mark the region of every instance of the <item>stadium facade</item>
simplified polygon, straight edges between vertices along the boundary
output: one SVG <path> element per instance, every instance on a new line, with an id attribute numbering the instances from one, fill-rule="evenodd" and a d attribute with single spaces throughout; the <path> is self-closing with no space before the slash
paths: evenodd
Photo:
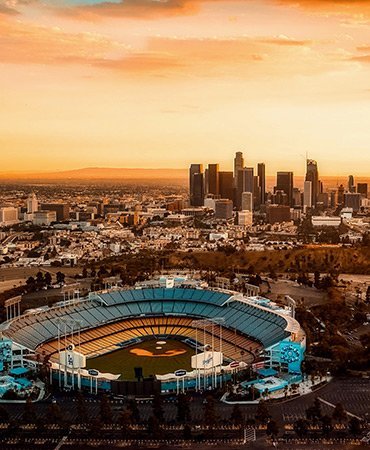
<path id="1" fill-rule="evenodd" d="M 90 293 L 88 297 L 61 302 L 49 307 L 37 308 L 0 325 L 5 347 L 9 349 L 10 341 L 26 353 L 40 354 L 39 359 L 46 360 L 50 371 L 50 380 L 63 388 L 86 388 L 92 392 L 105 391 L 120 392 L 120 375 L 86 368 L 86 359 L 127 347 L 142 339 L 163 339 L 172 338 L 184 340 L 196 347 L 196 353 L 201 356 L 203 367 L 196 365 L 191 373 L 180 369 L 163 377 L 157 376 L 156 383 L 161 383 L 162 392 L 178 388 L 180 377 L 184 388 L 216 387 L 220 376 L 237 368 L 251 367 L 257 370 L 274 370 L 299 379 L 306 345 L 304 332 L 294 317 L 294 308 L 282 307 L 258 295 L 258 288 L 249 285 L 249 296 L 228 290 L 208 287 L 206 283 L 182 277 L 160 277 L 162 278 L 135 285 L 132 289 L 115 288 Z M 7 365 L 15 365 L 8 351 L 4 351 L 0 356 Z M 204 362 L 218 359 L 216 363 L 206 367 Z M 209 359 L 205 357 L 207 351 L 212 353 Z"/>

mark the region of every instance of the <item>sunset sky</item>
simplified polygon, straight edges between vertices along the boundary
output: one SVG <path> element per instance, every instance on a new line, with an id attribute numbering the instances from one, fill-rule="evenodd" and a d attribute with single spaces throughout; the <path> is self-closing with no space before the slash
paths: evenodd
<path id="1" fill-rule="evenodd" d="M 244 151 L 248 167 L 265 160 L 268 174 L 281 170 L 292 170 L 298 174 L 303 174 L 305 155 L 317 160 L 322 174 L 367 176 L 370 172 L 370 0 L 110 0 L 0 0 L 0 171 L 52 171 L 86 167 L 126 167 L 183 168 L 194 162 L 220 162 L 222 169 L 231 170 L 234 151 Z"/>

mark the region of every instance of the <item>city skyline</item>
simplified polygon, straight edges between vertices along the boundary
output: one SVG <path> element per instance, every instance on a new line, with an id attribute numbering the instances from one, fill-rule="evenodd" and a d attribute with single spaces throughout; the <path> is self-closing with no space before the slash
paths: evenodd
<path id="1" fill-rule="evenodd" d="M 304 1 L 179 1 L 156 2 L 147 0 L 110 2 L 90 0 L 52 2 L 4 0 L 0 3 L 0 53 L 2 64 L 0 79 L 2 87 L 0 142 L 2 172 L 45 172 L 87 167 L 144 167 L 182 168 L 197 160 L 216 162 L 230 171 L 229 154 L 243 150 L 248 166 L 266 160 L 268 173 L 274 173 L 285 168 L 303 174 L 305 155 L 320 162 L 321 172 L 329 176 L 353 174 L 366 177 L 370 171 L 369 151 L 370 133 L 368 122 L 369 112 L 370 40 L 368 36 L 370 9 L 366 2 Z"/>

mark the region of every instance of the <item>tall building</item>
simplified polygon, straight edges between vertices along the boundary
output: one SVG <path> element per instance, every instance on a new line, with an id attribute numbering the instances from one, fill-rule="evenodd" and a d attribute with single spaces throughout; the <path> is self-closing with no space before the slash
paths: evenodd
<path id="1" fill-rule="evenodd" d="M 239 211 L 238 214 L 238 225 L 240 226 L 249 227 L 247 226 L 252 226 L 253 222 L 253 213 L 250 211 Z"/>
<path id="2" fill-rule="evenodd" d="M 306 209 L 312 208 L 312 182 L 310 181 L 305 181 L 304 184 L 303 203 L 303 209 L 305 213 L 308 210 Z"/>
<path id="3" fill-rule="evenodd" d="M 221 197 L 221 198 L 233 200 L 234 196 L 234 181 L 233 172 L 220 171 L 219 174 L 219 193 Z"/>
<path id="4" fill-rule="evenodd" d="M 244 211 L 253 211 L 253 194 L 250 192 L 244 192 L 242 193 L 242 197 L 241 210 Z"/>
<path id="5" fill-rule="evenodd" d="M 347 208 L 352 208 L 354 212 L 358 212 L 359 211 L 361 207 L 361 203 L 362 195 L 359 193 L 345 193 L 344 196 L 344 207 Z"/>
<path id="6" fill-rule="evenodd" d="M 8 206 L 3 206 L 5 207 L 0 207 L 0 226 L 10 226 L 15 224 L 18 223 L 18 209 L 14 207 Z"/>
<path id="7" fill-rule="evenodd" d="M 242 152 L 236 152 L 234 160 L 234 187 L 236 188 L 238 184 L 238 171 L 243 169 L 244 165 L 244 161 L 243 154 Z"/>
<path id="8" fill-rule="evenodd" d="M 219 164 L 209 164 L 208 167 L 208 189 L 207 194 L 212 194 L 218 197 L 219 193 Z"/>
<path id="9" fill-rule="evenodd" d="M 354 179 L 353 175 L 349 175 L 348 180 L 348 190 L 350 193 L 354 193 L 355 192 L 355 188 Z"/>
<path id="10" fill-rule="evenodd" d="M 232 218 L 233 216 L 233 204 L 232 200 L 226 199 L 219 199 L 215 201 L 215 218 L 218 219 L 222 219 L 227 220 Z"/>
<path id="11" fill-rule="evenodd" d="M 296 207 L 301 207 L 302 205 L 302 194 L 300 189 L 298 188 L 293 188 L 293 206 Z"/>
<path id="12" fill-rule="evenodd" d="M 193 178 L 193 182 L 192 201 L 191 205 L 194 206 L 203 206 L 204 202 L 204 174 L 202 173 L 196 173 Z"/>
<path id="13" fill-rule="evenodd" d="M 363 197 L 367 198 L 368 196 L 368 184 L 366 183 L 358 183 L 357 186 L 357 193 L 360 193 Z"/>
<path id="14" fill-rule="evenodd" d="M 344 205 L 344 194 L 345 190 L 343 185 L 341 184 L 338 188 L 337 199 L 338 205 Z"/>
<path id="15" fill-rule="evenodd" d="M 265 164 L 263 163 L 258 163 L 257 170 L 258 174 L 260 193 L 259 191 L 260 197 L 260 203 L 261 205 L 265 204 L 266 190 L 266 183 L 265 168 Z"/>
<path id="16" fill-rule="evenodd" d="M 189 179 L 190 201 L 190 206 L 202 206 L 204 199 L 204 179 L 203 168 L 202 164 L 191 164 L 189 171 Z"/>
<path id="17" fill-rule="evenodd" d="M 290 208 L 289 206 L 279 205 L 269 205 L 267 209 L 267 220 L 269 224 L 279 223 L 284 222 L 289 222 L 291 219 L 291 215 Z"/>
<path id="18" fill-rule="evenodd" d="M 307 163 L 306 176 L 305 180 L 307 181 L 311 181 L 312 185 L 311 187 L 312 189 L 312 206 L 315 207 L 316 205 L 317 200 L 317 196 L 320 191 L 320 186 L 318 170 L 317 161 L 307 159 Z"/>
<path id="19" fill-rule="evenodd" d="M 254 209 L 260 209 L 261 202 L 260 201 L 260 193 L 259 178 L 258 176 L 254 176 L 253 198 L 253 200 Z"/>
<path id="20" fill-rule="evenodd" d="M 41 210 L 44 211 L 55 211 L 56 213 L 56 220 L 59 222 L 69 220 L 69 217 L 70 209 L 68 204 L 56 203 L 45 204 L 47 203 L 41 205 Z"/>
<path id="21" fill-rule="evenodd" d="M 32 214 L 38 210 L 38 201 L 36 196 L 35 193 L 33 193 L 29 195 L 27 199 L 27 214 Z"/>
<path id="22" fill-rule="evenodd" d="M 277 172 L 277 178 L 276 191 L 282 191 L 287 195 L 288 199 L 288 204 L 289 206 L 293 206 L 293 172 Z"/>
<path id="23" fill-rule="evenodd" d="M 45 226 L 49 226 L 52 222 L 56 222 L 57 220 L 57 212 L 54 210 L 37 210 L 33 215 L 33 221 L 34 225 Z"/>
<path id="24" fill-rule="evenodd" d="M 254 168 L 244 168 L 238 171 L 238 184 L 236 188 L 236 206 L 239 210 L 241 207 L 241 200 L 243 192 L 250 192 L 254 195 Z"/>

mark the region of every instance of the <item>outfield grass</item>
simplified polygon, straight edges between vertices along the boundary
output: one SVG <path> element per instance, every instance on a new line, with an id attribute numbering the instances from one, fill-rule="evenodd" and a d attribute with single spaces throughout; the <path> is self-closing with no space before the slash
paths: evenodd
<path id="1" fill-rule="evenodd" d="M 134 380 L 134 367 L 143 367 L 143 377 L 149 377 L 150 375 L 171 373 L 179 369 L 191 370 L 191 357 L 195 352 L 194 350 L 182 342 L 174 340 L 166 340 L 164 345 L 157 345 L 158 339 L 154 340 L 145 341 L 138 344 L 100 356 L 93 358 L 87 360 L 87 368 L 93 368 L 103 372 L 108 372 L 116 374 L 122 374 L 120 379 L 127 380 Z M 162 347 L 160 350 L 155 347 Z"/>

